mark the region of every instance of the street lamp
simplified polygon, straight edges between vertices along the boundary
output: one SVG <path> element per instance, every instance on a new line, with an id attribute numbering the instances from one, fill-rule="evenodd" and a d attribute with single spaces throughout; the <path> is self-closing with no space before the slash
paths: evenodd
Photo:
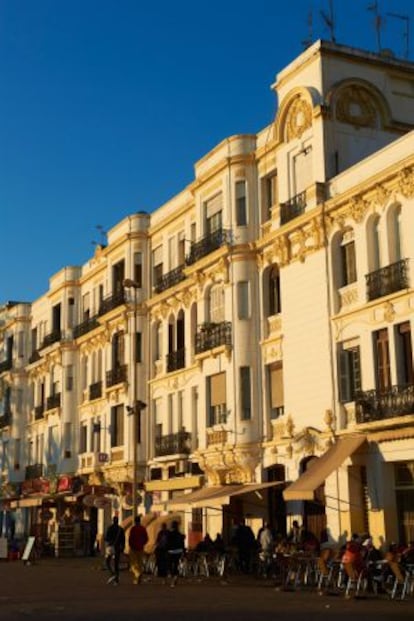
<path id="1" fill-rule="evenodd" d="M 134 322 L 133 326 L 134 333 L 133 338 L 134 342 L 133 353 L 133 406 L 127 406 L 127 412 L 133 416 L 132 429 L 132 483 L 132 520 L 134 520 L 137 513 L 137 443 L 141 441 L 141 410 L 146 407 L 145 403 L 138 399 L 138 378 L 137 365 L 138 361 L 137 336 L 137 291 L 140 287 L 139 283 L 131 279 L 124 279 L 123 284 L 124 288 L 134 289 Z"/>

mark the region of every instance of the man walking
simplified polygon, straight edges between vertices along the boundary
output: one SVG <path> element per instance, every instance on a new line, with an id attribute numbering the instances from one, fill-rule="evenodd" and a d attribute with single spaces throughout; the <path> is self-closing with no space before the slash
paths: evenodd
<path id="1" fill-rule="evenodd" d="M 140 516 L 136 516 L 134 526 L 131 528 L 129 536 L 129 546 L 130 570 L 133 575 L 133 584 L 139 584 L 143 570 L 144 547 L 148 540 L 148 536 L 146 528 L 142 525 Z"/>
<path id="2" fill-rule="evenodd" d="M 107 582 L 108 584 L 119 585 L 119 564 L 121 552 L 123 552 L 125 545 L 125 532 L 118 522 L 118 517 L 114 515 L 112 524 L 107 529 L 105 538 L 106 548 L 106 566 L 111 574 Z"/>

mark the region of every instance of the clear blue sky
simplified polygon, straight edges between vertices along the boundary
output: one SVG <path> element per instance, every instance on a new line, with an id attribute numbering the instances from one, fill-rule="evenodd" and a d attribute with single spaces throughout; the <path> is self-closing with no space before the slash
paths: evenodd
<path id="1" fill-rule="evenodd" d="M 128 214 L 140 210 L 153 211 L 192 181 L 194 163 L 229 134 L 257 132 L 273 120 L 277 104 L 270 87 L 276 74 L 302 51 L 305 39 L 331 38 L 319 11 L 329 12 L 329 0 L 211 0 L 203 2 L 185 0 L 149 2 L 138 0 L 0 0 L 0 205 L 2 240 L 0 266 L 0 304 L 9 300 L 32 301 L 48 290 L 48 278 L 65 265 L 81 265 L 94 253 L 93 241 L 101 241 L 97 224 L 107 230 Z M 335 30 L 337 42 L 377 52 L 377 42 L 373 12 L 366 9 L 372 0 L 334 0 Z M 379 0 L 378 7 L 385 20 L 381 30 L 381 47 L 392 48 L 398 56 L 404 56 L 404 20 L 386 15 L 390 12 L 410 17 L 414 49 L 414 0 Z M 314 15 L 311 29 L 308 18 L 310 9 Z"/>

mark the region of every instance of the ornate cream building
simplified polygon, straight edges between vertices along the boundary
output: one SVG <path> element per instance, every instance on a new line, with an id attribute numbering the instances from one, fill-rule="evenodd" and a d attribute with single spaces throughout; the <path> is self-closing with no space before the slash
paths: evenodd
<path id="1" fill-rule="evenodd" d="M 94 522 L 100 534 L 113 511 L 129 515 L 135 468 L 140 512 L 179 512 L 190 546 L 206 531 L 228 534 L 233 518 L 246 517 L 255 528 L 266 518 L 282 533 L 296 516 L 319 536 L 326 527 L 336 540 L 356 531 L 372 533 L 378 541 L 414 538 L 414 390 L 412 341 L 414 302 L 412 282 L 414 243 L 414 86 L 411 63 L 318 40 L 277 75 L 273 88 L 279 103 L 275 121 L 255 135 L 238 135 L 227 138 L 195 164 L 194 182 L 152 214 L 134 213 L 109 230 L 107 241 L 83 267 L 67 267 L 51 278 L 48 292 L 33 304 L 9 303 L 2 308 L 2 414 L 0 418 L 0 456 L 2 465 L 3 531 L 11 521 L 22 532 L 69 511 Z"/>

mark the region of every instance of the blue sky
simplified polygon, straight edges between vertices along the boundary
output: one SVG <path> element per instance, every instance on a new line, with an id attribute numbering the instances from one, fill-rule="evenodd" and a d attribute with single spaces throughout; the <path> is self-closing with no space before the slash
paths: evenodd
<path id="1" fill-rule="evenodd" d="M 94 243 L 102 239 L 97 225 L 107 230 L 128 214 L 140 210 L 153 211 L 193 180 L 193 163 L 228 135 L 256 132 L 273 120 L 277 104 L 270 87 L 277 73 L 302 51 L 305 39 L 331 38 L 320 12 L 329 13 L 329 0 L 255 0 L 210 0 L 206 4 L 187 0 L 148 2 L 134 0 L 0 0 L 0 205 L 2 240 L 0 268 L 0 304 L 9 300 L 32 301 L 47 291 L 49 277 L 66 265 L 82 265 L 94 252 Z M 377 41 L 373 12 L 367 10 L 370 0 L 333 0 L 337 42 L 377 52 Z M 406 21 L 387 13 L 411 17 L 410 27 L 414 29 L 414 2 L 410 0 L 380 0 L 377 7 L 384 20 L 380 31 L 382 48 L 392 48 L 399 57 L 405 56 L 404 32 Z M 312 11 L 312 28 L 308 20 Z"/>

